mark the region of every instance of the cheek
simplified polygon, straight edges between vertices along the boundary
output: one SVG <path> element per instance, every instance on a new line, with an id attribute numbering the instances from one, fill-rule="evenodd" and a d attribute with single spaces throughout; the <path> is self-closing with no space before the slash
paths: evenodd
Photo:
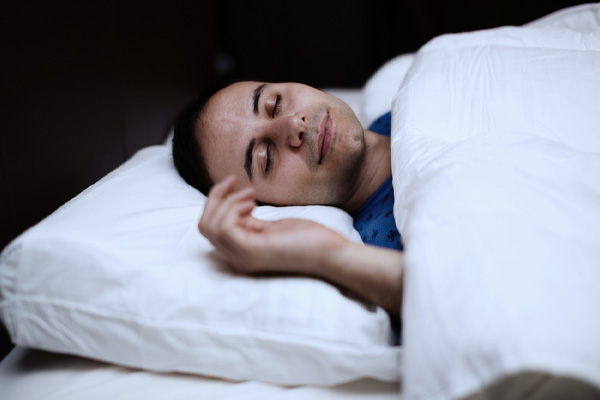
<path id="1" fill-rule="evenodd" d="M 244 151 L 237 143 L 233 142 L 224 136 L 222 141 L 210 143 L 205 149 L 206 153 L 205 158 L 210 177 L 217 183 L 221 181 L 231 174 L 235 175 L 237 179 L 237 183 L 236 187 L 244 187 L 248 185 L 249 181 L 244 169 L 244 160 L 242 155 Z"/>
<path id="2" fill-rule="evenodd" d="M 221 181 L 228 175 L 226 166 L 224 164 L 222 158 L 212 156 L 217 153 L 213 153 L 215 152 L 205 155 L 205 163 L 206 163 L 209 175 L 215 184 Z"/>
<path id="3" fill-rule="evenodd" d="M 283 191 L 296 195 L 297 193 L 302 191 L 310 181 L 310 178 L 306 170 L 305 166 L 295 165 L 289 165 L 284 171 L 282 170 L 272 182 L 277 189 Z"/>
<path id="4" fill-rule="evenodd" d="M 285 170 L 280 170 L 276 176 L 271 180 L 262 182 L 259 184 L 255 184 L 257 199 L 264 202 L 282 205 L 287 205 L 302 204 L 313 191 L 318 179 L 306 169 L 306 165 L 288 165 Z"/>

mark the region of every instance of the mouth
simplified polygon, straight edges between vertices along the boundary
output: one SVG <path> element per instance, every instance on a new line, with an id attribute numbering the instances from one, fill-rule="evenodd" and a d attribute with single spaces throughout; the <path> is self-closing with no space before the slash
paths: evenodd
<path id="1" fill-rule="evenodd" d="M 333 122 L 329 114 L 327 114 L 320 126 L 319 134 L 318 138 L 319 150 L 319 165 L 325 157 L 329 149 L 331 142 L 333 131 Z"/>

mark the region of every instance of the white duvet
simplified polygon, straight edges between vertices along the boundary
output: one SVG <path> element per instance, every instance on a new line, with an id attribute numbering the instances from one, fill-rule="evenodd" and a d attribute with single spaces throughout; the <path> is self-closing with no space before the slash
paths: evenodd
<path id="1" fill-rule="evenodd" d="M 469 394 L 499 378 L 527 369 L 575 377 L 600 387 L 600 11 L 599 4 L 576 7 L 526 27 L 508 27 L 436 38 L 419 51 L 393 103 L 392 140 L 393 181 L 396 199 L 394 214 L 406 245 L 406 276 L 403 312 L 404 321 L 403 400 L 457 398 Z M 575 15 L 583 23 L 571 24 Z"/>

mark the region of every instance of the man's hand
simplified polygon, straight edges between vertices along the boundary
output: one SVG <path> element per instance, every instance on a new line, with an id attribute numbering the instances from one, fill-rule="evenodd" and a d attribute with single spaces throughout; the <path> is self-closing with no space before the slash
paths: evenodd
<path id="1" fill-rule="evenodd" d="M 218 253 L 237 271 L 247 273 L 270 272 L 289 272 L 319 275 L 319 265 L 323 264 L 328 253 L 340 250 L 349 243 L 343 236 L 332 230 L 312 221 L 297 219 L 285 219 L 277 221 L 263 221 L 255 218 L 250 214 L 256 206 L 253 189 L 250 187 L 234 192 L 235 178 L 231 176 L 212 187 L 203 214 L 198 226 L 199 230 L 215 247 Z"/>
<path id="2" fill-rule="evenodd" d="M 277 221 L 263 221 L 255 218 L 250 214 L 256 206 L 254 198 L 254 190 L 250 187 L 234 192 L 235 178 L 231 176 L 214 186 L 210 192 L 202 217 L 198 225 L 199 230 L 215 247 L 217 251 L 236 271 L 245 273 L 278 272 L 308 274 L 331 282 L 349 289 L 366 300 L 382 307 L 394 315 L 399 316 L 402 298 L 403 266 L 403 254 L 397 251 L 354 243 L 348 240 L 336 232 L 315 222 L 298 219 L 285 219 Z"/>

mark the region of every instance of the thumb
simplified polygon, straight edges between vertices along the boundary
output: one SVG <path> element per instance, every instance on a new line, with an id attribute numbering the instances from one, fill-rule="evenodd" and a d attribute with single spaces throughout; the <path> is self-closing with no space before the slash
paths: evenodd
<path id="1" fill-rule="evenodd" d="M 244 225 L 246 229 L 252 230 L 258 232 L 263 231 L 267 225 L 269 221 L 260 220 L 255 218 L 251 215 L 248 216 L 248 217 L 244 219 Z"/>

